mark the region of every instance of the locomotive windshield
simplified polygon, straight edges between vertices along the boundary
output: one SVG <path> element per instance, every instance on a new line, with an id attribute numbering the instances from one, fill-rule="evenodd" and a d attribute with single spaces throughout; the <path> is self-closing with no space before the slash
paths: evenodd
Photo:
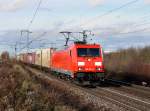
<path id="1" fill-rule="evenodd" d="M 99 57 L 100 55 L 100 49 L 98 48 L 78 48 L 77 51 L 78 57 Z"/>

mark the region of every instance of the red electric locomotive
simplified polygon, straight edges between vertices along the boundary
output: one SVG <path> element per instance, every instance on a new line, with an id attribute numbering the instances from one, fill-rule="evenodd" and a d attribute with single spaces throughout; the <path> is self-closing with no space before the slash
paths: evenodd
<path id="1" fill-rule="evenodd" d="M 104 72 L 103 58 L 103 54 L 102 47 L 98 44 L 88 44 L 86 41 L 86 37 L 84 33 L 83 40 L 84 41 L 73 42 L 75 43 L 70 46 L 67 46 L 67 41 L 66 44 L 67 47 L 63 50 L 53 52 L 52 57 L 51 65 L 51 69 L 56 72 L 60 75 L 64 77 L 64 76 L 71 79 L 79 81 L 81 83 L 96 83 L 102 80 L 103 80 L 105 71 Z M 69 35 L 69 32 L 68 33 Z M 68 41 L 68 38 L 67 39 Z"/>

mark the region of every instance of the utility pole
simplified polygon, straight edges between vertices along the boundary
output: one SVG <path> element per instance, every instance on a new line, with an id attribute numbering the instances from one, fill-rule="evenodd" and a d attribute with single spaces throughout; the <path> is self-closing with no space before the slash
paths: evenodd
<path id="1" fill-rule="evenodd" d="M 29 43 L 30 35 L 32 32 L 28 30 L 21 30 L 21 35 L 22 37 L 23 33 L 25 33 L 27 34 L 27 47 L 26 45 L 27 49 L 27 54 L 29 51 Z"/>

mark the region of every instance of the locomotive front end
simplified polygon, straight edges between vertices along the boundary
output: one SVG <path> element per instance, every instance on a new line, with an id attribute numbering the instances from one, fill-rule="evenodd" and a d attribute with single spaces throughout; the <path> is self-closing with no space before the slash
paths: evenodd
<path id="1" fill-rule="evenodd" d="M 86 81 L 97 82 L 103 79 L 104 77 L 104 71 L 105 73 L 103 62 L 103 58 L 102 47 L 101 49 L 100 45 L 95 45 L 96 44 L 92 45 L 83 45 L 83 46 L 81 45 L 77 46 L 76 50 L 77 52 L 77 61 L 76 78 L 81 81 Z"/>

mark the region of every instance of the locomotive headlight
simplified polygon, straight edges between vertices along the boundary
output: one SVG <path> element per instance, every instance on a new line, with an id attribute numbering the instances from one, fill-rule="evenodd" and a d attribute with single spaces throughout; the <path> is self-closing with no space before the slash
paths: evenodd
<path id="1" fill-rule="evenodd" d="M 102 69 L 100 68 L 96 68 L 96 70 L 100 71 Z"/>
<path id="2" fill-rule="evenodd" d="M 85 66 L 85 62 L 78 62 L 78 66 Z"/>
<path id="3" fill-rule="evenodd" d="M 79 66 L 78 70 L 81 71 L 84 69 L 80 67 Z"/>
<path id="4" fill-rule="evenodd" d="M 102 62 L 95 62 L 95 66 L 102 66 Z"/>

